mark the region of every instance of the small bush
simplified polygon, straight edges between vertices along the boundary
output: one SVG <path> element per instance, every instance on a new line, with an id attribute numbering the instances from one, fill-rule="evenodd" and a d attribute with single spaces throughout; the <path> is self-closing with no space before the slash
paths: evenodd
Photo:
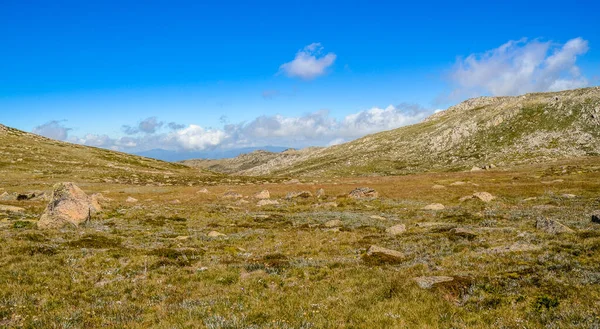
<path id="1" fill-rule="evenodd" d="M 112 248 L 121 247 L 121 240 L 118 238 L 111 238 L 103 235 L 97 234 L 89 234 L 84 236 L 78 240 L 68 242 L 67 245 L 71 247 L 80 248 L 88 248 L 97 249 Z"/>
<path id="2" fill-rule="evenodd" d="M 542 295 L 537 297 L 533 303 L 533 307 L 535 310 L 539 312 L 545 309 L 548 310 L 557 307 L 559 304 L 559 300 L 557 297 L 545 295 Z"/>

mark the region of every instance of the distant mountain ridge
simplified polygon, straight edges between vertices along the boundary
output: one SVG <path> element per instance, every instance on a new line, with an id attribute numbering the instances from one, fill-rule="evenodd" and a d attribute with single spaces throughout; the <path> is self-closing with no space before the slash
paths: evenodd
<path id="1" fill-rule="evenodd" d="M 146 151 L 136 152 L 133 154 L 146 157 L 165 161 L 174 162 L 196 159 L 217 159 L 232 158 L 237 156 L 255 151 L 262 150 L 270 152 L 282 152 L 290 147 L 272 146 L 263 146 L 261 147 L 251 147 L 222 150 L 194 151 L 196 152 L 182 151 L 176 151 L 161 149 L 154 149 Z"/>
<path id="2" fill-rule="evenodd" d="M 243 175 L 312 176 L 395 175 L 431 171 L 455 171 L 488 164 L 511 165 L 533 162 L 550 161 L 564 158 L 600 155 L 600 86 L 559 92 L 535 93 L 512 97 L 482 97 L 470 99 L 435 114 L 420 123 L 366 136 L 351 142 L 324 148 L 310 148 L 287 153 L 269 154 L 247 154 L 208 165 L 212 170 Z M 206 163 L 185 162 L 186 164 L 205 168 Z"/>

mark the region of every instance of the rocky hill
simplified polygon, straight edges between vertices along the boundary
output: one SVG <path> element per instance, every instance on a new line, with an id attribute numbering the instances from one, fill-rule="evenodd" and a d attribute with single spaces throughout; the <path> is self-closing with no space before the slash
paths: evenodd
<path id="1" fill-rule="evenodd" d="M 179 164 L 171 163 L 98 148 L 73 144 L 54 140 L 8 127 L 0 124 L 0 181 L 3 185 L 18 184 L 31 184 L 40 181 L 48 182 L 65 180 L 73 181 L 143 184 L 154 185 L 167 184 L 188 184 L 193 183 L 204 177 L 210 177 L 216 175 L 207 171 L 195 169 Z"/>
<path id="2" fill-rule="evenodd" d="M 247 175 L 316 176 L 377 175 L 395 175 L 431 171 L 452 171 L 469 169 L 474 166 L 481 167 L 492 164 L 503 166 L 575 157 L 600 155 L 600 87 L 580 89 L 550 93 L 534 93 L 513 97 L 481 97 L 468 100 L 431 116 L 421 123 L 367 136 L 351 142 L 326 148 L 295 151 L 294 156 L 284 153 L 257 161 L 255 166 L 228 167 L 230 172 Z M 228 164 L 238 162 L 240 158 L 223 162 Z M 244 164 L 251 165 L 253 161 L 244 160 Z M 245 155 L 244 159 L 253 155 Z"/>
<path id="3" fill-rule="evenodd" d="M 180 163 L 193 167 L 200 168 L 222 173 L 246 175 L 262 175 L 259 173 L 255 173 L 256 169 L 263 167 L 283 166 L 293 162 L 301 161 L 322 148 L 316 147 L 311 147 L 300 150 L 289 149 L 279 153 L 260 150 L 240 155 L 234 158 L 220 159 L 197 159 L 181 161 Z M 263 172 L 269 174 L 268 170 Z"/>

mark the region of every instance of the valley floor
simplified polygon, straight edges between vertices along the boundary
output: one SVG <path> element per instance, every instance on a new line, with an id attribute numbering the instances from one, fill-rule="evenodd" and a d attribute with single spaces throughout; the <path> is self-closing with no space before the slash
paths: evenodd
<path id="1" fill-rule="evenodd" d="M 51 328 L 485 328 L 600 328 L 600 225 L 591 221 L 592 215 L 600 213 L 600 158 L 590 158 L 539 165 L 474 172 L 422 174 L 398 177 L 311 179 L 297 183 L 268 183 L 258 180 L 188 186 L 147 186 L 77 182 L 88 194 L 99 192 L 113 201 L 103 204 L 105 210 L 82 227 L 54 231 L 37 229 L 35 223 L 45 207 L 45 201 L 0 201 L 0 327 Z M 0 193 L 48 190 L 53 182 L 36 181 L 22 182 L 4 181 Z M 365 258 L 366 251 L 373 245 L 401 252 L 403 260 L 390 263 Z M 574 231 L 560 234 L 535 225 L 539 217 L 558 221 Z M 367 186 L 380 192 L 377 199 L 353 199 L 346 197 L 353 188 Z M 254 194 L 266 189 L 279 204 L 258 207 Z M 448 280 L 423 289 L 414 278 L 444 275 Z M 286 199 L 287 192 L 309 191 L 314 195 L 322 187 L 326 196 Z M 486 203 L 476 198 L 459 200 L 476 192 L 488 192 L 496 198 Z M 240 199 L 225 199 L 222 195 L 230 190 L 245 196 Z M 387 228 L 404 224 L 407 231 L 393 235 Z M 426 205 L 441 203 L 444 209 L 425 210 Z M 138 202 L 125 202 L 128 197 L 136 198 Z"/>

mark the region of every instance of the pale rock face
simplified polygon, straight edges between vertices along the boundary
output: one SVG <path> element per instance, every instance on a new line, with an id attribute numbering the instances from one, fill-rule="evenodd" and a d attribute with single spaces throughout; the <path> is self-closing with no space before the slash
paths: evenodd
<path id="1" fill-rule="evenodd" d="M 134 203 L 138 202 L 138 200 L 132 197 L 128 197 L 126 200 L 126 202 L 130 203 Z"/>
<path id="2" fill-rule="evenodd" d="M 67 225 L 77 226 L 84 222 L 88 221 L 93 213 L 97 211 L 91 200 L 79 187 L 72 183 L 59 183 L 54 186 L 51 200 L 48 205 L 37 224 L 38 228 L 51 229 L 56 229 L 61 228 Z"/>
<path id="3" fill-rule="evenodd" d="M 326 196 L 325 191 L 323 188 L 319 188 L 321 189 L 317 190 L 316 195 L 317 198 L 324 198 Z"/>
<path id="4" fill-rule="evenodd" d="M 343 225 L 343 222 L 340 220 L 331 220 L 324 223 L 324 225 L 325 227 L 330 228 L 339 227 Z"/>
<path id="5" fill-rule="evenodd" d="M 224 193 L 222 197 L 225 199 L 240 199 L 244 196 L 236 192 L 230 191 L 225 193 Z"/>
<path id="6" fill-rule="evenodd" d="M 536 222 L 536 228 L 550 234 L 573 233 L 574 231 L 568 227 L 561 223 L 555 220 L 547 218 L 539 217 Z"/>
<path id="7" fill-rule="evenodd" d="M 443 204 L 437 203 L 433 203 L 435 204 L 430 204 L 424 207 L 423 210 L 441 210 L 445 209 L 445 206 Z"/>
<path id="8" fill-rule="evenodd" d="M 259 199 L 269 199 L 270 197 L 270 192 L 268 190 L 264 190 L 260 192 L 259 192 L 254 195 L 254 198 Z"/>
<path id="9" fill-rule="evenodd" d="M 406 232 L 406 226 L 403 224 L 400 224 L 390 227 L 387 229 L 386 230 L 387 233 L 394 236 L 399 235 L 405 232 Z"/>
<path id="10" fill-rule="evenodd" d="M 473 197 L 477 198 L 482 201 L 487 203 L 488 202 L 489 202 L 496 198 L 491 194 L 487 192 L 477 192 L 473 194 Z"/>
<path id="11" fill-rule="evenodd" d="M 374 245 L 372 245 L 367 251 L 363 258 L 366 262 L 371 263 L 389 263 L 393 264 L 402 262 L 405 258 L 404 254 L 398 251 L 385 248 Z"/>
<path id="12" fill-rule="evenodd" d="M 212 231 L 207 234 L 208 237 L 223 237 L 227 235 L 224 234 L 216 231 Z"/>
<path id="13" fill-rule="evenodd" d="M 291 199 L 302 198 L 308 198 L 313 196 L 311 192 L 307 191 L 302 191 L 300 192 L 290 192 L 286 195 L 286 199 L 291 200 Z"/>
<path id="14" fill-rule="evenodd" d="M 365 187 L 360 187 L 362 188 L 357 188 L 353 190 L 349 193 L 349 197 L 352 198 L 356 199 L 371 198 L 377 198 L 378 196 L 378 192 L 371 188 Z"/>
<path id="15" fill-rule="evenodd" d="M 429 289 L 433 287 L 437 284 L 439 284 L 445 282 L 450 282 L 454 280 L 454 278 L 453 277 L 443 276 L 424 276 L 422 277 L 418 277 L 414 278 L 414 279 L 420 288 L 425 289 Z"/>

